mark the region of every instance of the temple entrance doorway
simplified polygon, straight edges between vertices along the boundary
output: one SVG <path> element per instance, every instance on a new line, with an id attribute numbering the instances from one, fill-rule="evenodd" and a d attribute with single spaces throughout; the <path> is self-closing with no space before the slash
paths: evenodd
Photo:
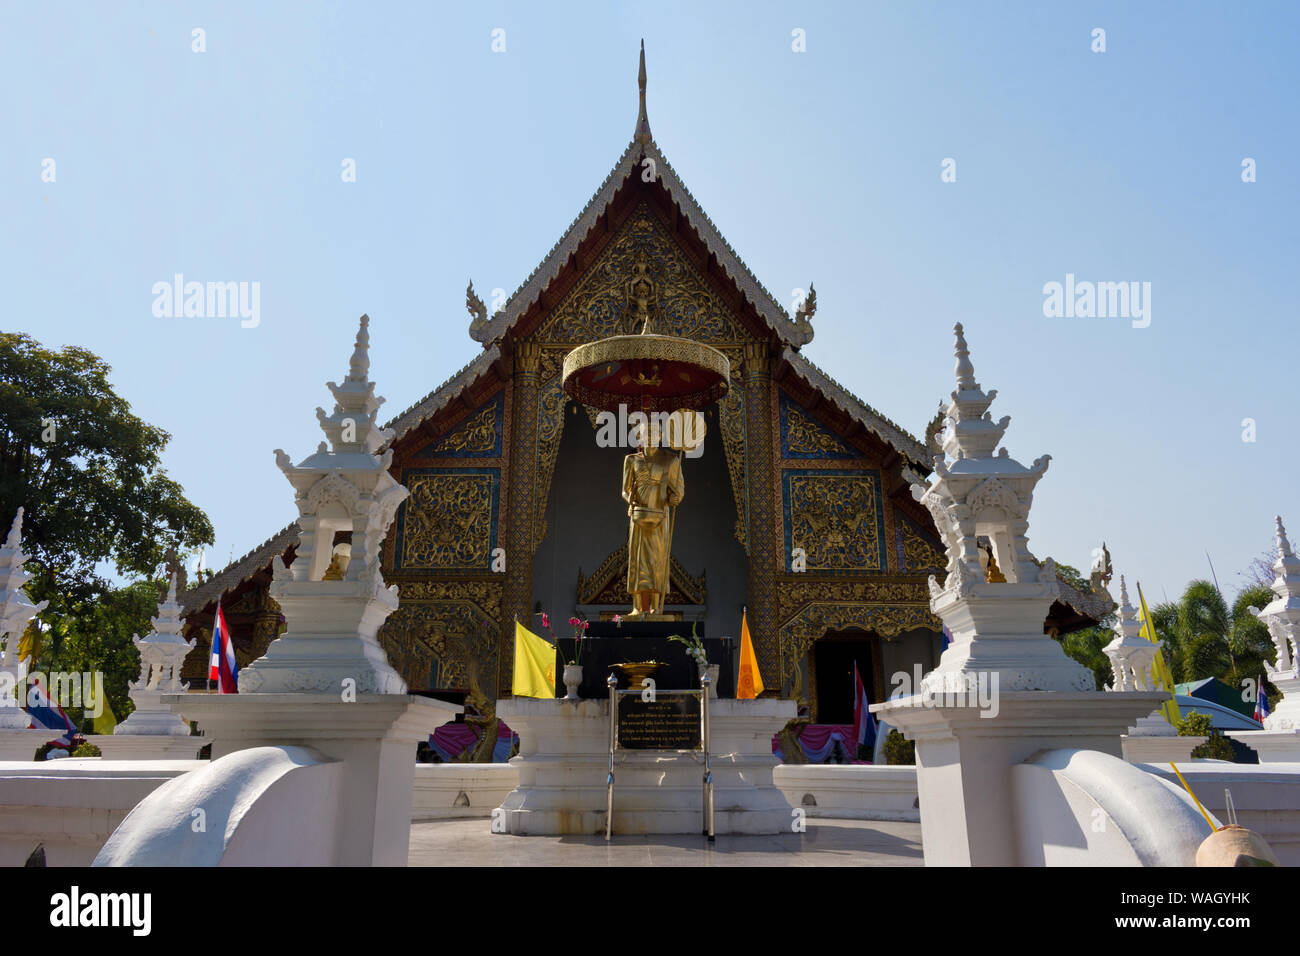
<path id="1" fill-rule="evenodd" d="M 854 667 L 856 663 L 869 699 L 873 702 L 879 702 L 880 679 L 876 672 L 877 667 L 879 638 L 872 633 L 858 629 L 848 629 L 841 631 L 830 631 L 813 643 L 813 718 L 817 724 L 852 724 L 854 708 Z"/>

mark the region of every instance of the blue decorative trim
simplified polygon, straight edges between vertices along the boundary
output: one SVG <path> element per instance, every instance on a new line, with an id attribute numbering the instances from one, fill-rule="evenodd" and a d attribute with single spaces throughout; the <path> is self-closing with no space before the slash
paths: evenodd
<path id="1" fill-rule="evenodd" d="M 818 459 L 822 460 L 855 459 L 864 457 L 861 452 L 848 446 L 836 435 L 817 421 L 815 417 L 781 390 L 779 394 L 779 415 L 781 456 L 787 459 Z M 789 411 L 792 407 L 816 429 L 824 435 L 838 447 L 839 451 L 800 452 L 791 450 L 788 439 L 789 435 L 788 426 Z"/>
<path id="2" fill-rule="evenodd" d="M 500 458 L 502 454 L 502 449 L 504 422 L 504 388 L 488 402 L 472 411 L 459 425 L 424 448 L 413 457 L 419 459 L 455 459 Z M 483 451 L 438 451 L 440 446 L 463 429 L 485 408 L 494 406 L 494 448 Z"/>

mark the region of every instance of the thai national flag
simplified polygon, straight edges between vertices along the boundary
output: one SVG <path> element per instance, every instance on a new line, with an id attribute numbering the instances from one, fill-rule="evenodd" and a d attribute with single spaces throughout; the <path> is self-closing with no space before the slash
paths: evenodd
<path id="1" fill-rule="evenodd" d="M 1259 682 L 1259 688 L 1254 715 L 1254 719 L 1258 722 L 1262 724 L 1264 720 L 1270 713 L 1270 709 L 1263 682 L 1262 676 Z"/>
<path id="2" fill-rule="evenodd" d="M 232 639 L 219 602 L 214 626 L 210 664 L 209 680 L 218 680 L 220 693 L 238 693 L 238 671 Z"/>
<path id="3" fill-rule="evenodd" d="M 54 746 L 64 749 L 70 749 L 76 729 L 75 725 L 62 709 L 50 698 L 45 689 L 41 686 L 39 677 L 34 677 L 31 682 L 28 691 L 28 714 L 38 728 L 62 732 L 61 736 L 51 742 Z"/>
<path id="4" fill-rule="evenodd" d="M 854 669 L 855 693 L 854 720 L 854 739 L 858 748 L 865 747 L 869 753 L 874 753 L 876 736 L 875 716 L 870 713 L 869 708 L 870 701 L 866 693 L 855 660 Z M 857 753 L 855 748 L 854 758 L 856 759 Z"/>
<path id="5" fill-rule="evenodd" d="M 941 654 L 952 642 L 952 636 L 946 624 L 942 624 L 941 637 Z"/>

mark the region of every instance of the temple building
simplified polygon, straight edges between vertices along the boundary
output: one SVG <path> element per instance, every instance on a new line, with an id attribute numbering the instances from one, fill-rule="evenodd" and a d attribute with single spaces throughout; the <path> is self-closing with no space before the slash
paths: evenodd
<path id="1" fill-rule="evenodd" d="M 538 610 L 560 622 L 575 614 L 604 621 L 631 609 L 626 583 L 628 515 L 618 489 L 627 444 L 602 448 L 597 412 L 569 398 L 561 388 L 561 365 L 571 348 L 612 335 L 632 332 L 638 308 L 648 308 L 657 332 L 701 341 L 726 355 L 731 385 L 722 400 L 706 409 L 703 454 L 682 460 L 685 493 L 671 545 L 670 588 L 663 611 L 712 639 L 738 636 L 745 609 L 767 694 L 800 699 L 813 723 L 852 721 L 852 665 L 856 660 L 872 700 L 888 697 L 891 674 L 935 667 L 941 649 L 940 620 L 931 613 L 928 576 L 943 573 L 946 557 L 933 521 L 911 492 L 929 474 L 937 448 L 931 434 L 923 442 L 821 371 L 806 354 L 814 338 L 815 292 L 791 315 L 751 273 L 678 176 L 650 132 L 642 51 L 639 109 L 631 141 L 572 225 L 500 310 L 490 315 L 470 284 L 468 334 L 479 350 L 460 371 L 390 421 L 393 476 L 410 490 L 384 545 L 383 579 L 400 587 L 400 606 L 380 632 L 389 660 L 413 690 L 463 693 L 481 713 L 510 693 L 515 619 L 539 631 Z M 293 558 L 299 530 L 292 524 L 184 596 L 188 636 L 198 638 L 182 677 L 203 681 L 217 599 L 231 628 L 241 668 L 264 652 L 284 623 L 268 591 L 273 557 Z M 1057 634 L 1095 623 L 1114 606 L 1102 583 L 1090 586 L 1065 583 L 1043 627 Z M 396 348 L 378 321 L 373 329 L 375 349 Z M 346 534 L 334 546 L 346 554 Z"/>

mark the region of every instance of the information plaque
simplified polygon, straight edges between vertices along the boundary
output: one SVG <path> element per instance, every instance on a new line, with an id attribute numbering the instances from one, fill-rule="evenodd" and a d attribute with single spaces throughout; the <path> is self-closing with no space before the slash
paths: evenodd
<path id="1" fill-rule="evenodd" d="M 699 693 L 675 691 L 657 691 L 652 700 L 647 700 L 639 693 L 626 693 L 618 695 L 617 743 L 621 750 L 702 750 L 701 719 L 701 702 Z"/>

